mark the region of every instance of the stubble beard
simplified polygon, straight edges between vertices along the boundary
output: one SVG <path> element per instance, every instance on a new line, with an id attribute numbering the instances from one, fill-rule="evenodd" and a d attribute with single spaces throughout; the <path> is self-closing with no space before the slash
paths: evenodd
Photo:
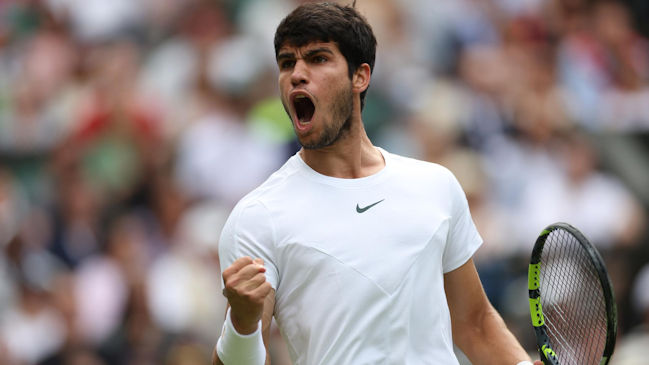
<path id="1" fill-rule="evenodd" d="M 341 139 L 350 130 L 351 124 L 353 105 L 353 93 L 351 88 L 345 88 L 342 92 L 338 93 L 332 105 L 330 114 L 331 116 L 329 124 L 325 123 L 323 130 L 316 140 L 309 142 L 298 140 L 302 147 L 309 150 L 315 150 L 331 146 Z"/>

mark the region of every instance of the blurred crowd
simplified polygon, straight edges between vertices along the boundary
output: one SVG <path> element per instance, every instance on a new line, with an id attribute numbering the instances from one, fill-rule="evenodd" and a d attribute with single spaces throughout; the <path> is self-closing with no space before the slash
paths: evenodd
<path id="1" fill-rule="evenodd" d="M 216 252 L 220 230 L 233 205 L 299 149 L 278 96 L 272 39 L 279 20 L 301 1 L 294 0 L 0 0 L 0 365 L 192 365 L 207 364 L 221 327 L 225 307 Z M 390 151 L 446 165 L 457 175 L 467 194 L 473 217 L 485 241 L 475 259 L 490 299 L 530 352 L 534 347 L 527 306 L 526 267 L 535 236 L 548 224 L 562 220 L 577 226 L 596 244 L 606 260 L 615 289 L 619 313 L 619 336 L 614 365 L 645 364 L 649 351 L 649 245 L 647 228 L 649 201 L 649 5 L 643 0 L 359 0 L 356 5 L 372 24 L 378 39 L 377 61 L 363 117 L 373 142 Z M 273 327 L 273 365 L 289 365 L 278 330 Z"/>

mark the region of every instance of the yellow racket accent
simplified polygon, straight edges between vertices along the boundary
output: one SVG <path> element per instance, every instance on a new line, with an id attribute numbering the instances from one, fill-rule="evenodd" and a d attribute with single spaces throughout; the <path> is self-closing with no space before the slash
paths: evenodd
<path id="1" fill-rule="evenodd" d="M 542 311 L 540 298 L 529 298 L 530 312 L 533 326 L 538 327 L 543 326 L 545 323 L 544 317 Z"/>
<path id="2" fill-rule="evenodd" d="M 543 345 L 542 350 L 546 357 L 547 358 L 553 357 L 556 358 L 556 353 L 547 345 Z"/>
<path id="3" fill-rule="evenodd" d="M 529 290 L 535 290 L 539 288 L 539 279 L 540 267 L 540 263 L 536 264 L 531 264 L 529 265 L 528 274 L 528 286 Z"/>

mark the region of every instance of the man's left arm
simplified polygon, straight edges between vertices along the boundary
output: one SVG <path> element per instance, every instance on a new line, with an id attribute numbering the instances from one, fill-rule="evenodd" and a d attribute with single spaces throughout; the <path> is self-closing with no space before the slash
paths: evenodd
<path id="1" fill-rule="evenodd" d="M 499 365 L 516 365 L 523 361 L 530 360 L 529 356 L 506 326 L 502 318 L 490 303 L 484 291 L 472 258 L 463 265 L 456 269 L 445 274 L 444 279 L 444 284 L 452 322 L 453 340 L 474 364 L 486 365 L 490 364 Z M 534 365 L 542 365 L 541 361 L 535 361 Z"/>

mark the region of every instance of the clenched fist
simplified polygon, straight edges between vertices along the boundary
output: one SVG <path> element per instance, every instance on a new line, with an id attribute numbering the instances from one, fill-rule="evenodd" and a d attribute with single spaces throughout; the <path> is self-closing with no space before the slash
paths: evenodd
<path id="1" fill-rule="evenodd" d="M 263 311 L 263 307 L 266 296 L 270 293 L 272 288 L 269 282 L 266 281 L 265 271 L 262 258 L 253 259 L 249 257 L 243 257 L 236 260 L 233 264 L 223 271 L 223 278 L 225 286 L 223 293 L 228 300 L 231 309 L 230 314 L 232 322 L 236 330 L 241 334 L 249 334 L 255 331 L 261 318 Z"/>

